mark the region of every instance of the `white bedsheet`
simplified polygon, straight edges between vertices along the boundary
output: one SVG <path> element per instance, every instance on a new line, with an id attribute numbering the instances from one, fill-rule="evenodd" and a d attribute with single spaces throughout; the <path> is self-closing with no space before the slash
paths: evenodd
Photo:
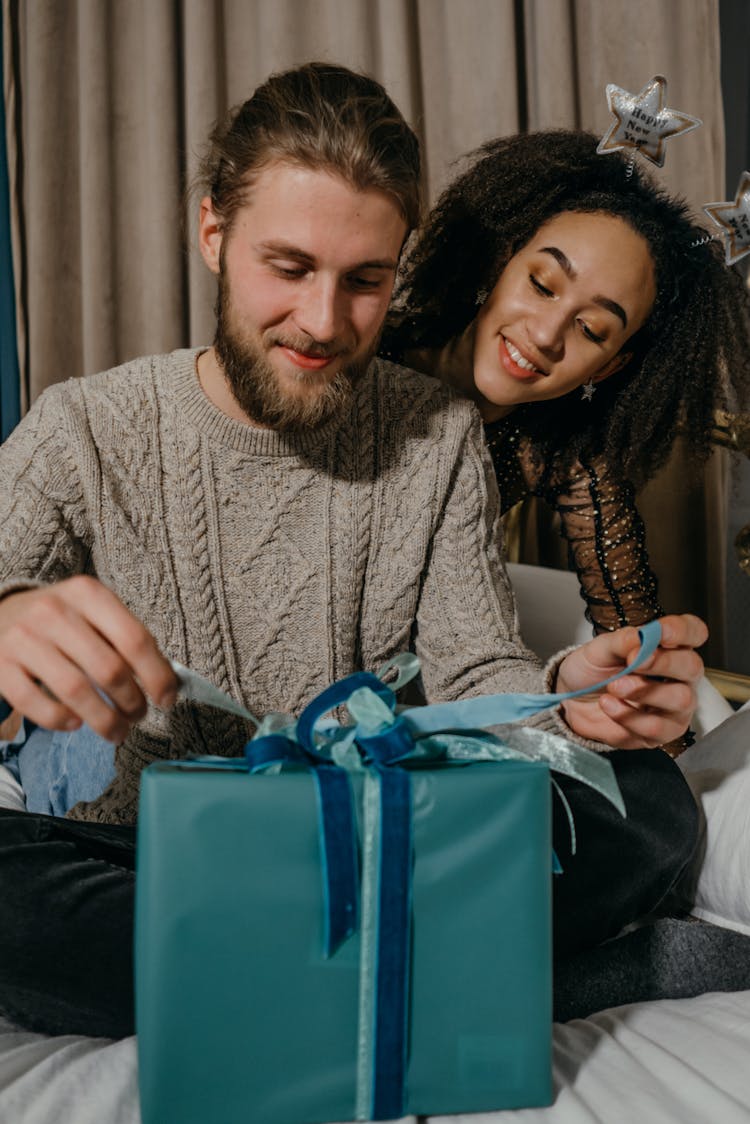
<path id="1" fill-rule="evenodd" d="M 550 1108 L 430 1118 L 430 1124 L 727 1124 L 750 1124 L 750 995 L 750 991 L 632 1005 L 599 1013 L 587 1019 L 554 1026 L 554 1064 L 555 1102 Z M 16 1029 L 0 1018 L 0 1124 L 140 1124 L 137 1094 L 136 1048 L 133 1037 L 120 1042 L 72 1036 L 49 1038 Z M 10 774 L 0 766 L 0 806 L 23 807 L 23 796 Z M 206 1124 L 228 1124 L 221 1116 L 221 1097 L 218 1089 L 216 1113 Z M 716 802 L 709 805 L 701 788 L 708 820 L 717 819 Z M 731 794 L 750 772 L 743 769 L 740 780 L 723 788 Z M 724 763 L 734 769 L 733 759 Z M 182 1124 L 175 1120 L 159 1124 Z"/>
<path id="2" fill-rule="evenodd" d="M 711 994 L 691 999 L 644 1003 L 616 1009 L 554 1028 L 555 1103 L 550 1108 L 431 1118 L 434 1124 L 692 1124 L 750 1124 L 750 991 L 741 993 Z M 0 1120 L 5 1124 L 141 1124 L 137 1103 L 135 1039 L 119 1042 L 70 1036 L 55 1039 L 19 1031 L 0 1019 Z M 205 1124 L 222 1124 L 220 1093 L 217 1089 L 217 1114 Z"/>

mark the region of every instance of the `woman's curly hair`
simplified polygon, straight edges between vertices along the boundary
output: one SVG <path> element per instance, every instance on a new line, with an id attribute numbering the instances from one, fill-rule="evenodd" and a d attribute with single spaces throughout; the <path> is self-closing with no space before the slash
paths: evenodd
<path id="1" fill-rule="evenodd" d="M 412 347 L 439 347 L 463 332 L 477 313 L 477 293 L 491 290 L 511 257 L 527 244 L 542 225 L 563 211 L 618 215 L 648 242 L 655 267 L 657 294 L 648 322 L 624 345 L 633 359 L 599 385 L 594 399 L 582 407 L 579 390 L 553 400 L 521 406 L 513 414 L 531 440 L 535 454 L 565 467 L 580 456 L 602 453 L 619 465 L 634 483 L 641 484 L 666 460 L 679 426 L 698 465 L 708 457 L 714 410 L 746 408 L 750 394 L 750 299 L 739 271 L 725 267 L 721 246 L 705 239 L 705 231 L 693 222 L 687 204 L 656 186 L 648 174 L 618 153 L 596 154 L 597 138 L 587 132 L 556 130 L 496 139 L 469 156 L 470 164 L 445 190 L 407 253 L 383 339 L 382 353 L 397 355 Z"/>

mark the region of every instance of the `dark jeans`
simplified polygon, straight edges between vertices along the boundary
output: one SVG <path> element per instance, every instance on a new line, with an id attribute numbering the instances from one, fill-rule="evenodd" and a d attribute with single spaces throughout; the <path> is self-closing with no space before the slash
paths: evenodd
<path id="1" fill-rule="evenodd" d="M 0 809 L 0 1011 L 27 1028 L 52 1034 L 81 1033 L 95 1036 L 122 1037 L 134 1033 L 133 946 L 135 828 L 119 826 L 79 823 L 61 818 Z"/>
<path id="2" fill-rule="evenodd" d="M 135 828 L 79 823 L 60 818 L 0 809 L 0 1011 L 28 1028 L 54 1034 L 69 1033 L 121 1037 L 133 1033 L 133 929 Z M 553 839 L 565 872 L 553 879 L 555 958 L 562 959 L 613 936 L 627 923 L 655 908 L 688 862 L 696 843 L 698 816 L 692 796 L 676 764 L 661 751 L 620 751 L 610 754 L 629 814 L 625 820 L 602 798 L 578 782 L 556 776 L 574 812 L 578 851 L 571 856 L 568 822 L 559 800 L 554 799 Z"/>
<path id="3" fill-rule="evenodd" d="M 623 927 L 655 910 L 691 859 L 697 844 L 699 825 L 698 809 L 684 776 L 671 757 L 659 750 L 624 751 L 612 751 L 608 756 L 614 769 L 628 814 L 625 820 L 612 805 L 579 782 L 554 774 L 569 802 L 574 816 L 577 847 L 575 855 L 571 855 L 569 827 L 562 802 L 553 796 L 553 842 L 564 872 L 553 879 L 553 915 L 554 955 L 558 959 L 594 946 L 616 935 Z"/>

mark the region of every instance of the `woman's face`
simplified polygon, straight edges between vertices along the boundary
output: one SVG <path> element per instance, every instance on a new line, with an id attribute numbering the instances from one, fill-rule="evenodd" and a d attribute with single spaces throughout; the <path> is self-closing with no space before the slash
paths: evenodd
<path id="1" fill-rule="evenodd" d="M 599 382 L 627 362 L 627 340 L 642 326 L 651 311 L 656 291 L 652 258 L 646 241 L 623 220 L 609 214 L 562 212 L 543 225 L 524 248 L 511 259 L 475 320 L 474 379 L 485 420 L 502 416 L 519 404 L 558 398 L 592 379 Z"/>

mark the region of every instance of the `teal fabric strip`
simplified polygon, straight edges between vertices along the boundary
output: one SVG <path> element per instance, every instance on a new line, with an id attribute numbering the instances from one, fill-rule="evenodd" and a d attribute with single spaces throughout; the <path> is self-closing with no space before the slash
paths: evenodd
<path id="1" fill-rule="evenodd" d="M 379 780 L 377 775 L 368 771 L 364 777 L 363 798 L 362 858 L 360 921 L 359 1006 L 358 1013 L 356 1098 L 355 1105 L 355 1119 L 367 1121 L 371 1120 L 374 1089 L 373 1061 L 375 1036 L 377 948 L 380 833 L 381 828 Z"/>
<path id="2" fill-rule="evenodd" d="M 17 347 L 15 293 L 10 226 L 10 198 L 4 104 L 0 116 L 0 441 L 4 441 L 20 420 L 20 378 Z M 0 18 L 0 70 L 3 57 L 3 22 Z"/>
<path id="3" fill-rule="evenodd" d="M 571 855 L 576 853 L 576 841 L 575 825 L 572 810 L 565 794 L 554 778 L 550 775 L 550 781 L 561 803 L 566 814 L 571 838 Z M 553 849 L 553 873 L 562 873 L 563 869 L 556 854 Z"/>
<path id="4" fill-rule="evenodd" d="M 406 1096 L 411 955 L 413 836 L 412 828 L 411 777 L 405 769 L 380 767 L 377 771 L 380 779 L 380 833 L 377 953 L 374 986 L 376 994 L 373 1053 L 374 1086 L 371 1113 L 372 1120 L 396 1119 L 403 1115 Z"/>
<path id="5" fill-rule="evenodd" d="M 401 715 L 411 733 L 416 736 L 455 729 L 478 729 L 515 722 L 572 699 L 589 695 L 620 678 L 637 670 L 655 651 L 661 638 L 661 627 L 658 621 L 652 621 L 640 628 L 641 648 L 635 660 L 620 672 L 600 682 L 577 691 L 558 694 L 504 694 L 475 697 L 451 703 L 437 704 L 405 710 Z"/>
<path id="6" fill-rule="evenodd" d="M 601 794 L 624 816 L 625 808 L 607 753 L 594 753 L 552 732 L 519 726 L 505 727 L 495 735 L 486 732 L 475 738 L 458 734 L 440 734 L 419 741 L 418 746 L 431 741 L 445 747 L 445 757 L 453 761 L 502 760 L 516 758 L 544 762 L 551 769 L 580 781 Z"/>

